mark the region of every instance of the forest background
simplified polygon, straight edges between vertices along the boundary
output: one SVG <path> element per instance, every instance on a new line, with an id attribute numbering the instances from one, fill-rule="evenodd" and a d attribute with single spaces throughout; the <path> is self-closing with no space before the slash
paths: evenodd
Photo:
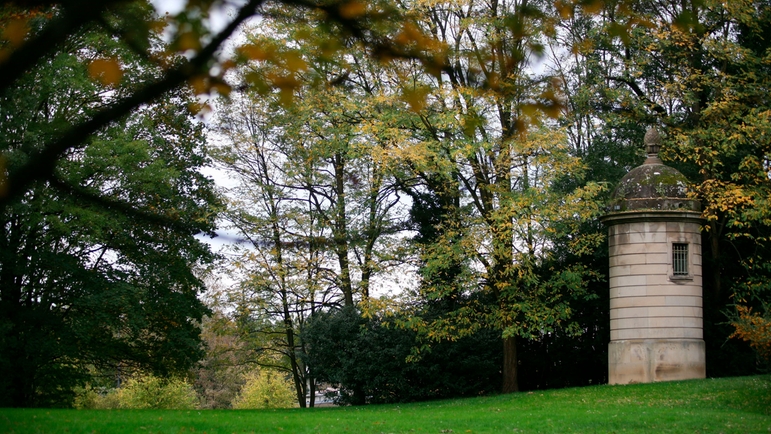
<path id="1" fill-rule="evenodd" d="M 312 405 L 320 387 L 335 386 L 338 403 L 395 402 L 604 383 L 609 334 L 606 231 L 598 222 L 617 180 L 643 160 L 642 136 L 651 125 L 664 132 L 664 160 L 687 175 L 704 210 L 704 312 L 708 376 L 744 375 L 766 369 L 771 348 L 769 317 L 769 88 L 771 5 L 764 1 L 535 1 L 204 1 L 189 1 L 181 10 L 161 17 L 145 2 L 15 1 L 3 6 L 0 60 L 0 214 L 4 232 L 0 259 L 0 406 L 87 406 L 150 390 L 181 390 L 194 383 L 196 405 L 205 407 L 260 406 L 293 399 L 300 406 Z M 214 234 L 218 224 L 241 241 L 217 256 L 196 234 Z M 232 187 L 220 191 L 200 171 L 212 165 L 228 172 Z M 211 31 L 210 13 L 230 9 L 228 24 Z M 210 275 L 227 268 L 232 277 L 218 283 Z"/>

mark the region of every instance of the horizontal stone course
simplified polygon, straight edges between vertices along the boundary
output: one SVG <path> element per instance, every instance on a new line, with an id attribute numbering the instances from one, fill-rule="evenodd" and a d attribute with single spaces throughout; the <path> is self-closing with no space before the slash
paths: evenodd
<path id="1" fill-rule="evenodd" d="M 629 232 L 627 233 L 621 233 L 614 235 L 615 243 L 620 245 L 644 243 L 666 243 L 669 239 L 665 232 Z"/>
<path id="2" fill-rule="evenodd" d="M 638 276 L 650 276 L 667 270 L 667 265 L 666 264 L 644 264 L 622 265 L 611 265 L 609 272 L 609 277 Z"/>
<path id="3" fill-rule="evenodd" d="M 703 333 L 702 328 L 649 328 L 641 329 L 635 328 L 633 329 L 627 329 L 611 330 L 611 342 L 620 340 L 639 339 L 703 339 Z"/>
<path id="4" fill-rule="evenodd" d="M 670 263 L 671 257 L 668 252 L 654 253 L 650 252 L 646 252 L 644 255 L 645 264 L 649 264 L 664 265 Z"/>
<path id="5" fill-rule="evenodd" d="M 649 296 L 627 297 L 616 297 L 610 299 L 610 309 L 630 307 L 671 306 L 682 306 L 703 307 L 703 300 L 701 296 L 665 295 L 667 296 Z"/>
<path id="6" fill-rule="evenodd" d="M 694 285 L 700 287 L 702 286 L 701 267 L 692 267 L 692 273 L 686 278 L 682 278 L 678 279 L 678 276 L 673 276 L 669 274 L 630 274 L 610 275 L 609 280 L 610 288 L 616 288 L 642 286 L 660 286 L 671 287 L 673 292 L 676 292 L 679 287 L 690 285 Z"/>
<path id="7" fill-rule="evenodd" d="M 665 230 L 669 233 L 678 233 L 683 234 L 696 235 L 701 236 L 700 226 L 689 222 L 666 222 Z"/>
<path id="8" fill-rule="evenodd" d="M 699 328 L 703 326 L 702 317 L 672 316 L 664 316 L 662 317 L 645 317 L 629 318 L 611 319 L 611 329 L 619 330 L 626 329 L 646 329 L 669 328 Z"/>
<path id="9" fill-rule="evenodd" d="M 610 310 L 610 320 L 625 318 L 652 317 L 670 317 L 674 316 L 691 317 L 697 317 L 701 318 L 703 315 L 703 308 L 694 306 L 645 306 L 641 307 L 636 307 L 616 308 Z"/>
<path id="10" fill-rule="evenodd" d="M 665 244 L 651 244 L 641 243 L 625 245 L 620 245 L 614 242 L 609 247 L 609 253 L 611 258 L 618 255 L 653 253 L 668 253 L 668 246 Z M 615 241 L 615 237 L 610 237 L 609 241 Z"/>
<path id="11" fill-rule="evenodd" d="M 670 255 L 666 252 L 640 252 L 642 253 L 631 254 L 627 253 L 614 255 L 610 257 L 609 262 L 610 267 L 619 266 L 652 265 L 653 264 L 662 265 L 662 264 L 666 266 L 670 261 Z"/>
<path id="12" fill-rule="evenodd" d="M 619 287 L 611 288 L 609 294 L 611 299 L 617 298 L 640 297 L 645 297 L 647 294 L 647 285 L 639 285 L 637 286 Z"/>
<path id="13" fill-rule="evenodd" d="M 649 285 L 646 290 L 646 296 L 669 296 L 673 295 L 688 296 L 702 296 L 702 289 L 700 285 L 689 283 L 690 284 L 676 285 Z"/>

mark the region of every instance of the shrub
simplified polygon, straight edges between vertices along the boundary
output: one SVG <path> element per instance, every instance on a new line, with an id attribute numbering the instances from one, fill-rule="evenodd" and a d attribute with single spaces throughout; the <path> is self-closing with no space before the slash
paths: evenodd
<path id="1" fill-rule="evenodd" d="M 111 390 L 103 395 L 92 389 L 86 389 L 79 393 L 75 402 L 75 408 L 102 409 L 114 409 L 118 408 L 131 409 L 193 409 L 198 408 L 199 400 L 192 386 L 182 379 L 164 379 L 150 375 L 130 379 L 120 388 Z"/>
<path id="2" fill-rule="evenodd" d="M 729 337 L 741 339 L 750 343 L 751 347 L 755 350 L 758 356 L 766 362 L 771 362 L 771 310 L 768 305 L 764 305 L 765 314 L 760 314 L 752 311 L 752 308 L 746 306 L 736 305 L 737 314 L 731 323 L 735 329 L 734 333 Z"/>
<path id="3" fill-rule="evenodd" d="M 73 407 L 77 409 L 94 409 L 98 408 L 98 403 L 102 397 L 94 390 L 90 388 L 76 388 L 75 391 L 76 395 L 73 403 Z"/>
<path id="4" fill-rule="evenodd" d="M 198 407 L 198 398 L 192 386 L 182 379 L 163 379 L 150 375 L 128 380 L 125 385 L 119 391 L 119 400 L 121 408 L 174 409 L 194 409 Z"/>
<path id="5" fill-rule="evenodd" d="M 236 409 L 288 408 L 294 406 L 296 397 L 293 385 L 284 377 L 277 373 L 269 371 L 263 371 L 258 373 L 253 373 L 248 376 L 246 383 L 239 394 L 233 402 L 232 407 Z"/>

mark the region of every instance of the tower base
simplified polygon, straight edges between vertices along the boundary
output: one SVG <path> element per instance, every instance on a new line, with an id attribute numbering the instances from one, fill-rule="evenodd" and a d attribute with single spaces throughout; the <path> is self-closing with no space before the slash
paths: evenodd
<path id="1" fill-rule="evenodd" d="M 703 340 L 671 339 L 650 339 L 648 340 L 635 340 L 615 341 L 609 342 L 609 373 L 608 380 L 609 384 L 647 383 L 654 382 L 706 378 L 705 344 Z"/>

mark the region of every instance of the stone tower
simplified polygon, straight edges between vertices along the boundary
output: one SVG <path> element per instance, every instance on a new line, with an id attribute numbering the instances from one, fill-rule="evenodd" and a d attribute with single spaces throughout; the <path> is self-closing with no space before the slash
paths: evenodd
<path id="1" fill-rule="evenodd" d="M 705 347 L 703 339 L 701 236 L 700 204 L 687 196 L 687 179 L 678 171 L 663 164 L 658 156 L 661 140 L 656 129 L 649 129 L 645 136 L 648 157 L 644 163 L 627 174 L 613 193 L 610 212 L 601 219 L 609 229 L 611 342 L 609 346 L 609 384 L 621 384 L 701 378 L 705 377 Z"/>

